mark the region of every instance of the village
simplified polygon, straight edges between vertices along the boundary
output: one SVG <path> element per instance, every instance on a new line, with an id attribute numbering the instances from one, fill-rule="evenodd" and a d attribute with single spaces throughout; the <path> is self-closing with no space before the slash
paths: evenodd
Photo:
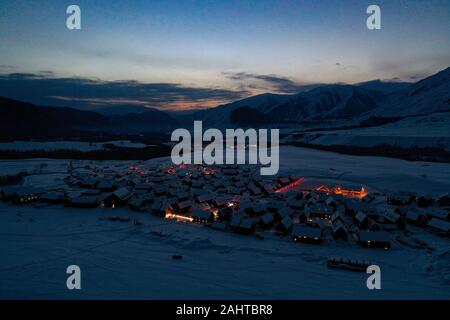
<path id="1" fill-rule="evenodd" d="M 271 233 L 295 242 L 316 245 L 338 241 L 369 248 L 389 249 L 394 241 L 412 247 L 427 248 L 427 244 L 408 238 L 410 227 L 423 229 L 438 236 L 448 237 L 450 233 L 450 198 L 449 194 L 434 198 L 410 193 L 384 194 L 370 191 L 364 186 L 348 186 L 324 185 L 302 177 L 260 176 L 254 166 L 234 165 L 211 166 L 180 164 L 182 165 L 141 163 L 125 166 L 104 166 L 86 165 L 78 168 L 70 161 L 64 181 L 66 186 L 47 190 L 40 190 L 34 187 L 12 186 L 1 186 L 1 200 L 21 206 L 42 204 L 78 208 L 103 208 L 110 213 L 109 220 L 140 224 L 139 218 L 132 215 L 132 211 L 151 214 L 162 218 L 188 223 L 200 224 L 221 232 L 232 232 L 261 239 Z M 338 257 L 328 259 L 328 266 L 363 271 L 369 263 Z M 114 216 L 112 208 L 129 207 L 130 217 Z"/>

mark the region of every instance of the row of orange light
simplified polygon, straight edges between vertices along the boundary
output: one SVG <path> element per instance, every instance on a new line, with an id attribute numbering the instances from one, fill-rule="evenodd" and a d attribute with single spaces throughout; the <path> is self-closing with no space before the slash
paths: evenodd
<path id="1" fill-rule="evenodd" d="M 354 197 L 363 198 L 368 195 L 368 194 L 367 190 L 363 187 L 362 186 L 360 190 L 352 190 L 343 188 L 339 186 L 338 186 L 334 188 L 330 188 L 325 185 L 323 185 L 315 189 L 318 191 L 326 192 L 328 194 L 342 195 L 346 197 Z M 284 193 L 294 189 L 305 180 L 303 177 L 302 178 L 298 178 L 296 179 L 291 183 L 275 191 L 277 193 Z"/>
<path id="2" fill-rule="evenodd" d="M 342 195 L 346 197 L 354 197 L 363 198 L 368 195 L 368 194 L 367 190 L 363 187 L 362 186 L 360 190 L 353 190 L 345 189 L 339 186 L 332 189 L 324 185 L 323 185 L 315 189 L 318 191 L 322 191 L 328 193 L 326 194 L 331 194 Z"/>
<path id="3" fill-rule="evenodd" d="M 170 206 L 166 211 L 165 218 L 171 219 L 175 219 L 181 221 L 193 222 L 193 218 L 177 214 L 171 210 Z"/>
<path id="4" fill-rule="evenodd" d="M 217 173 L 216 172 L 216 169 L 207 167 L 201 167 L 202 172 L 208 175 Z M 177 170 L 176 167 L 170 167 L 165 171 L 169 174 L 173 174 L 176 173 Z M 179 165 L 179 168 L 183 169 L 188 167 L 188 165 L 183 163 Z M 195 169 L 195 166 L 200 166 L 198 165 L 193 165 Z"/>
<path id="5" fill-rule="evenodd" d="M 284 193 L 295 188 L 297 186 L 304 181 L 304 180 L 303 176 L 302 178 L 297 178 L 291 183 L 283 187 L 276 190 L 275 192 L 278 193 Z"/>

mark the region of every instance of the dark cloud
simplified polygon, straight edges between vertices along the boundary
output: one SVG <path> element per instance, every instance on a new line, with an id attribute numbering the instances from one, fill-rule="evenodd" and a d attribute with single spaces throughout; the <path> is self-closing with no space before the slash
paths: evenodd
<path id="1" fill-rule="evenodd" d="M 381 79 L 382 82 L 403 82 L 403 79 L 399 77 L 391 77 L 393 78 L 389 78 Z"/>
<path id="2" fill-rule="evenodd" d="M 287 94 L 297 93 L 311 89 L 318 86 L 318 84 L 313 84 L 299 83 L 288 78 L 276 75 L 271 74 L 267 75 L 256 74 L 243 72 L 232 73 L 228 72 L 221 72 L 225 77 L 231 80 L 239 82 L 240 88 L 250 90 L 257 90 L 273 92 L 280 93 L 289 93 Z"/>
<path id="3" fill-rule="evenodd" d="M 222 103 L 240 99 L 249 96 L 251 92 L 243 90 L 230 90 L 218 88 L 194 87 L 185 86 L 180 84 L 162 83 L 143 83 L 135 81 L 104 81 L 95 79 L 79 78 L 61 78 L 53 77 L 53 71 L 42 71 L 36 74 L 30 73 L 16 73 L 0 75 L 0 95 L 44 105 L 66 106 L 89 109 L 111 105 L 137 105 L 165 109 L 210 107 Z"/>
<path id="4" fill-rule="evenodd" d="M 389 56 L 383 54 L 376 59 L 370 64 L 368 66 L 373 73 L 378 74 L 389 74 L 394 75 L 402 80 L 402 81 L 415 82 L 430 76 L 446 68 L 450 65 L 450 55 L 434 54 L 435 53 L 418 57 L 406 57 L 402 55 L 395 56 L 387 55 Z"/>
<path id="5" fill-rule="evenodd" d="M 43 70 L 39 71 L 39 74 L 46 76 L 55 76 L 55 73 L 53 71 L 49 70 Z"/>

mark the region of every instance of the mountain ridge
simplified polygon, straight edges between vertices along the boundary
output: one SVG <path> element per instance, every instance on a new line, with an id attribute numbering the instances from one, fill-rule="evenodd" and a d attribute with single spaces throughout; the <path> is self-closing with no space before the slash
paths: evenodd
<path id="1" fill-rule="evenodd" d="M 291 122 L 314 121 L 332 119 L 358 119 L 363 120 L 373 117 L 401 117 L 415 115 L 424 115 L 446 110 L 450 110 L 450 66 L 431 76 L 414 83 L 375 80 L 354 84 L 325 84 L 297 94 L 275 94 L 265 93 L 218 106 L 214 108 L 197 112 L 190 119 L 206 121 L 207 125 L 221 127 L 234 124 L 230 117 L 234 110 L 242 107 L 253 108 L 266 115 L 276 124 Z"/>
<path id="2" fill-rule="evenodd" d="M 30 138 L 42 136 L 56 136 L 59 134 L 69 134 L 88 131 L 97 132 L 124 133 L 164 132 L 177 126 L 178 122 L 170 116 L 163 112 L 154 109 L 150 109 L 143 113 L 131 113 L 124 115 L 115 115 L 109 116 L 100 114 L 94 111 L 88 111 L 65 107 L 56 107 L 40 106 L 30 103 L 2 97 L 0 97 L 0 131 L 2 135 L 10 137 L 18 136 L 26 138 Z"/>
<path id="3" fill-rule="evenodd" d="M 194 120 L 203 120 L 205 127 L 234 127 L 238 125 L 253 126 L 251 125 L 284 126 L 312 122 L 317 126 L 330 121 L 340 121 L 345 126 L 362 123 L 368 119 L 399 118 L 415 115 L 424 115 L 446 110 L 450 110 L 450 67 L 415 83 L 384 82 L 376 80 L 355 84 L 324 84 L 296 94 L 282 94 L 266 93 L 239 100 L 209 109 L 186 113 L 177 118 L 176 114 L 149 108 L 144 109 L 140 106 L 135 110 L 116 110 L 123 107 L 113 106 L 101 113 L 99 110 L 91 111 L 74 108 L 42 106 L 7 98 L 0 97 L 0 129 L 2 133 L 22 133 L 31 137 L 39 132 L 55 133 L 73 130 L 114 132 L 121 133 L 166 132 L 177 127 L 190 127 Z"/>

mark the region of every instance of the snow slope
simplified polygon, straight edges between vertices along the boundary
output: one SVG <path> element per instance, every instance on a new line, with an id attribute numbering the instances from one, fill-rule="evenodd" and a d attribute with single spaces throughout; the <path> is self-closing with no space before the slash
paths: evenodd
<path id="1" fill-rule="evenodd" d="M 230 116 L 233 111 L 242 107 L 248 106 L 258 110 L 264 113 L 268 112 L 277 106 L 283 103 L 289 99 L 289 95 L 285 95 L 271 94 L 267 93 L 240 100 L 232 103 L 218 106 L 212 109 L 199 111 L 190 116 L 195 120 L 202 120 L 207 126 L 223 127 L 232 125 L 231 122 Z"/>
<path id="2" fill-rule="evenodd" d="M 289 95 L 264 94 L 252 97 L 204 111 L 199 112 L 193 115 L 197 120 L 201 119 L 209 125 L 219 127 L 234 125 L 230 120 L 230 115 L 237 109 L 244 107 L 250 107 L 268 115 L 274 122 L 297 121 L 304 121 L 316 119 L 332 119 L 349 118 L 357 116 L 373 110 L 378 106 L 384 96 L 379 92 L 366 89 L 356 86 L 335 84 L 337 85 L 324 85 L 299 94 Z"/>
<path id="3" fill-rule="evenodd" d="M 381 126 L 364 128 L 341 130 L 317 131 L 305 133 L 299 140 L 303 142 L 320 145 L 344 145 L 366 147 L 371 147 L 382 144 L 405 147 L 417 146 L 422 147 L 442 147 L 446 150 L 450 150 L 450 111 L 423 116 L 406 118 L 398 122 Z"/>
<path id="4" fill-rule="evenodd" d="M 371 113 L 372 115 L 387 116 L 402 116 L 423 114 L 429 114 L 438 111 L 450 110 L 450 67 L 432 76 L 422 80 L 412 85 L 389 96 L 385 104 Z"/>
<path id="5" fill-rule="evenodd" d="M 350 119 L 356 117 L 373 110 L 379 106 L 383 100 L 383 96 L 380 92 L 369 90 L 355 86 L 349 85 L 326 85 L 291 97 L 287 102 L 271 109 L 268 114 L 272 117 L 280 121 L 296 121 L 300 122 L 317 119 Z"/>
<path id="6" fill-rule="evenodd" d="M 131 213 L 125 209 L 103 210 L 98 209 L 90 210 L 64 209 L 60 207 L 20 208 L 0 204 L 0 246 L 3 258 L 0 264 L 0 299 L 47 299 L 51 298 L 72 299 L 252 299 L 314 299 L 318 298 L 357 299 L 421 298 L 426 299 L 450 298 L 448 268 L 449 243 L 426 235 L 418 235 L 440 249 L 432 253 L 405 248 L 397 244 L 389 251 L 364 249 L 344 243 L 328 244 L 320 246 L 295 244 L 286 239 L 268 236 L 265 240 L 211 230 L 205 227 L 166 220 L 148 215 Z M 365 273 L 331 270 L 326 267 L 327 256 L 341 256 L 374 261 L 382 268 L 382 291 L 369 291 L 365 284 L 367 277 Z M 66 289 L 66 267 L 73 264 L 79 265 L 82 271 L 82 291 L 70 291 Z M 136 227 L 130 223 L 103 221 L 98 219 L 112 215 L 132 216 L 141 220 L 144 224 Z M 184 256 L 181 260 L 172 259 L 173 254 Z"/>

